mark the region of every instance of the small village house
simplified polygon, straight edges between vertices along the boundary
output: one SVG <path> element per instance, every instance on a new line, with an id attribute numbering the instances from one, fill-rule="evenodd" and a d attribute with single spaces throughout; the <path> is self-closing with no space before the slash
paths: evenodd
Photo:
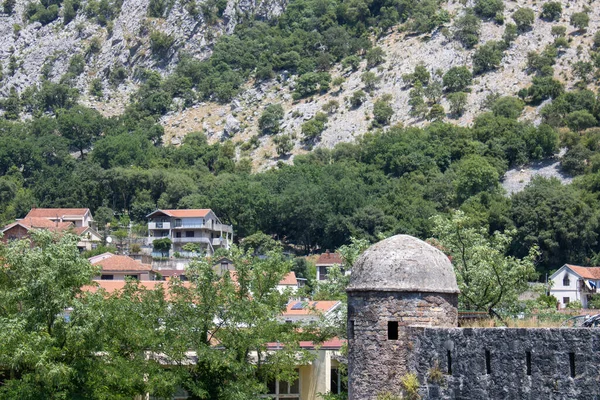
<path id="1" fill-rule="evenodd" d="M 179 210 L 157 210 L 148 215 L 148 244 L 152 246 L 155 240 L 168 238 L 172 242 L 172 247 L 167 253 L 153 249 L 152 255 L 156 257 L 172 257 L 176 255 L 184 257 L 196 256 L 183 248 L 187 244 L 196 244 L 199 252 L 211 256 L 215 250 L 220 248 L 229 249 L 233 239 L 233 229 L 231 225 L 223 224 L 211 209 L 183 209 Z"/>
<path id="2" fill-rule="evenodd" d="M 328 272 L 331 267 L 336 266 L 343 266 L 343 261 L 340 255 L 336 252 L 332 253 L 328 250 L 326 252 L 320 255 L 316 262 L 317 281 L 322 281 L 327 280 Z"/>
<path id="3" fill-rule="evenodd" d="M 570 303 L 574 301 L 580 301 L 583 307 L 587 309 L 589 297 L 597 293 L 597 289 L 600 282 L 600 267 L 587 267 L 565 264 L 548 278 L 551 283 L 550 294 L 557 298 L 561 308 L 565 308 Z"/>
<path id="4" fill-rule="evenodd" d="M 101 281 L 112 280 L 123 281 L 127 278 L 136 279 L 142 281 L 154 280 L 155 274 L 152 270 L 151 265 L 143 263 L 130 257 L 123 255 L 118 255 L 110 253 L 104 253 L 88 259 L 92 265 L 98 266 L 101 268 L 100 275 L 94 278 Z"/>

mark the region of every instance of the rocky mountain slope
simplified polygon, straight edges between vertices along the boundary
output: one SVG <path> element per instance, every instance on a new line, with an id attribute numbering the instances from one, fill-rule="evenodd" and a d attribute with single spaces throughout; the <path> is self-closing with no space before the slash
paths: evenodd
<path id="1" fill-rule="evenodd" d="M 180 107 L 171 111 L 161 119 L 167 142 L 178 144 L 188 132 L 204 131 L 212 141 L 230 139 L 239 144 L 255 141 L 253 146 L 238 146 L 238 157 L 251 157 L 256 168 L 265 168 L 279 161 L 290 162 L 294 156 L 315 147 L 331 147 L 340 142 L 351 141 L 369 131 L 373 116 L 373 107 L 376 100 L 386 97 L 394 112 L 389 124 L 424 125 L 428 121 L 410 115 L 409 97 L 410 89 L 402 75 L 411 73 L 417 65 L 422 65 L 433 74 L 442 73 L 455 66 L 472 67 L 472 57 L 477 48 L 469 50 L 450 37 L 454 26 L 451 22 L 429 34 L 416 36 L 408 34 L 400 26 L 374 42 L 385 51 L 385 62 L 369 70 L 379 79 L 360 107 L 349 107 L 349 98 L 365 86 L 360 78 L 367 69 L 364 59 L 357 70 L 350 71 L 338 65 L 330 73 L 342 83 L 325 94 L 294 101 L 291 96 L 296 83 L 294 77 L 284 73 L 265 83 L 248 82 L 243 91 L 229 104 L 201 102 L 184 109 Z M 155 69 L 165 75 L 172 72 L 181 50 L 198 58 L 209 57 L 215 37 L 232 32 L 241 15 L 251 13 L 267 19 L 280 14 L 285 6 L 284 0 L 255 1 L 229 0 L 220 18 L 208 23 L 201 13 L 195 17 L 191 16 L 183 1 L 175 1 L 161 18 L 148 18 L 148 0 L 125 0 L 113 23 L 102 27 L 79 11 L 76 18 L 65 26 L 60 18 L 44 27 L 38 22 L 28 24 L 23 20 L 26 3 L 18 0 L 14 14 L 3 18 L 0 27 L 0 47 L 5 75 L 0 91 L 5 96 L 13 85 L 19 91 L 39 83 L 44 72 L 56 82 L 68 71 L 70 58 L 77 53 L 85 54 L 85 71 L 72 82 L 83 94 L 80 101 L 97 109 L 106 115 L 119 114 L 127 102 L 129 96 L 137 87 L 136 72 L 143 68 Z M 460 125 L 469 125 L 484 106 L 486 98 L 491 94 L 515 96 L 519 90 L 530 86 L 533 76 L 526 72 L 527 54 L 532 51 L 540 52 L 555 39 L 551 32 L 552 26 L 566 26 L 569 46 L 561 50 L 554 66 L 554 77 L 570 88 L 574 86 L 573 65 L 578 61 L 589 61 L 593 36 L 600 24 L 600 7 L 589 7 L 589 25 L 586 31 L 578 30 L 569 23 L 572 14 L 583 11 L 589 5 L 588 1 L 562 1 L 563 11 L 559 21 L 550 22 L 538 18 L 543 2 L 519 0 L 505 2 L 504 19 L 506 23 L 512 22 L 511 16 L 518 8 L 529 7 L 537 14 L 531 30 L 519 34 L 506 51 L 498 69 L 474 77 L 464 114 L 458 118 L 449 114 L 449 104 L 445 97 L 440 100 L 447 113 L 446 119 Z M 259 136 L 258 119 L 267 104 L 281 104 L 285 112 L 281 125 L 281 134 L 292 138 L 293 148 L 281 158 L 275 150 L 274 136 Z M 304 140 L 300 127 L 333 100 L 339 105 L 329 108 L 327 124 L 319 139 L 311 141 Z M 175 39 L 165 59 L 159 60 L 151 55 L 148 33 L 159 30 Z M 506 26 L 491 21 L 482 21 L 479 44 L 502 38 Z M 444 6 L 454 19 L 460 17 L 473 2 L 449 0 Z M 87 95 L 92 79 L 100 79 L 106 89 L 101 100 Z M 110 85 L 111 72 L 122 66 L 128 75 L 120 86 Z M 537 123 L 539 107 L 527 107 L 522 118 Z M 19 65 L 13 76 L 7 76 L 11 55 Z M 100 49 L 90 52 L 91 43 L 100 43 Z"/>

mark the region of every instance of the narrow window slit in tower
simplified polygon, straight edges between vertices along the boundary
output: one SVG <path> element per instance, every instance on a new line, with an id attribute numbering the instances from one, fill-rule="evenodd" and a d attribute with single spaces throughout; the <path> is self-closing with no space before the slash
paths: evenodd
<path id="1" fill-rule="evenodd" d="M 575 353 L 571 352 L 569 353 L 570 371 L 570 376 L 574 379 L 576 375 L 575 370 Z"/>
<path id="2" fill-rule="evenodd" d="M 532 352 L 528 351 L 526 353 L 526 372 L 528 376 L 531 376 L 531 353 Z"/>
<path id="3" fill-rule="evenodd" d="M 388 340 L 398 340 L 398 321 L 388 321 Z"/>
<path id="4" fill-rule="evenodd" d="M 491 355 L 490 350 L 485 350 L 486 366 L 486 372 L 487 374 L 491 374 Z"/>
<path id="5" fill-rule="evenodd" d="M 349 322 L 349 330 L 348 339 L 354 339 L 354 322 L 355 321 L 351 320 Z"/>
<path id="6" fill-rule="evenodd" d="M 447 352 L 447 373 L 450 375 L 452 375 L 452 357 L 451 352 L 449 349 Z"/>

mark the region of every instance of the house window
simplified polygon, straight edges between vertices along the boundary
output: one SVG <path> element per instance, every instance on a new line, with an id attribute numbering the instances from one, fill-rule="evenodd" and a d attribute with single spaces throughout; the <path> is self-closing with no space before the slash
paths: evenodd
<path id="1" fill-rule="evenodd" d="M 330 392 L 333 394 L 338 394 L 347 393 L 347 371 L 343 371 L 338 368 L 332 368 L 330 375 Z"/>
<path id="2" fill-rule="evenodd" d="M 181 238 L 181 232 L 177 231 L 179 232 L 176 232 L 176 238 Z"/>
<path id="3" fill-rule="evenodd" d="M 182 225 L 182 220 L 180 219 L 175 219 L 175 227 L 181 227 Z"/>
<path id="4" fill-rule="evenodd" d="M 266 398 L 294 400 L 300 400 L 300 387 L 299 378 L 297 380 L 291 383 L 285 381 L 281 381 L 277 380 L 268 382 L 267 386 L 268 390 L 267 395 L 262 396 Z"/>
<path id="5" fill-rule="evenodd" d="M 114 279 L 114 275 L 101 275 L 100 279 L 103 280 L 112 280 Z"/>
<path id="6" fill-rule="evenodd" d="M 568 297 L 563 297 L 563 304 L 565 305 L 569 304 L 570 300 L 570 298 Z"/>
<path id="7" fill-rule="evenodd" d="M 319 266 L 319 280 L 327 280 L 327 267 L 325 266 Z"/>
<path id="8" fill-rule="evenodd" d="M 570 281 L 568 273 L 567 275 L 566 273 L 563 279 L 563 286 L 570 286 Z"/>
<path id="9" fill-rule="evenodd" d="M 223 274 L 227 271 L 229 270 L 228 265 L 228 263 L 224 261 L 225 262 L 221 262 L 221 274 Z"/>
<path id="10" fill-rule="evenodd" d="M 162 231 L 161 234 L 162 237 L 167 237 L 169 233 L 169 231 Z"/>
<path id="11" fill-rule="evenodd" d="M 186 230 L 185 235 L 187 238 L 194 237 L 194 231 L 187 231 Z"/>

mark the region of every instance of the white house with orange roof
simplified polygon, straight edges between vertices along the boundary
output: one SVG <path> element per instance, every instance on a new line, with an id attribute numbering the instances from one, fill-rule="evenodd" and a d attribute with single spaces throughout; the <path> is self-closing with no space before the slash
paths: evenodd
<path id="1" fill-rule="evenodd" d="M 600 284 L 600 267 L 587 267 L 565 264 L 548 278 L 551 283 L 550 294 L 554 296 L 558 299 L 561 308 L 565 307 L 570 303 L 574 301 L 580 301 L 585 309 L 587 305 L 589 297 L 597 293 L 597 289 Z"/>
<path id="2" fill-rule="evenodd" d="M 143 263 L 130 257 L 122 255 L 118 255 L 110 253 L 104 253 L 88 259 L 92 265 L 98 266 L 101 268 L 99 276 L 95 277 L 96 280 L 107 281 L 123 281 L 127 278 L 136 279 L 142 281 L 154 280 L 154 273 L 152 270 L 151 265 Z"/>
<path id="3" fill-rule="evenodd" d="M 229 249 L 233 239 L 233 229 L 231 225 L 223 224 L 211 209 L 185 209 L 171 210 L 157 210 L 148 215 L 148 244 L 151 245 L 157 239 L 167 238 L 171 240 L 172 246 L 168 256 L 172 256 L 176 253 L 184 257 L 189 256 L 188 252 L 182 248 L 189 243 L 198 245 L 199 250 L 207 255 L 212 255 L 216 249 L 222 248 Z M 168 255 L 153 250 L 153 256 L 164 256 Z"/>

